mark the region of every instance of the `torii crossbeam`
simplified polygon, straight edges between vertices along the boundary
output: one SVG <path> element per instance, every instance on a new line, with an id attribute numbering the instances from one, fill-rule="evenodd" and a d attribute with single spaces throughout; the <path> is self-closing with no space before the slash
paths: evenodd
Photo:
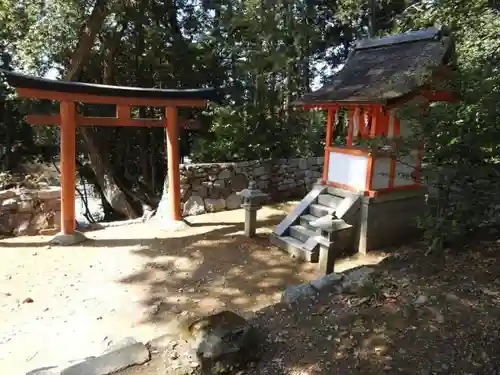
<path id="1" fill-rule="evenodd" d="M 56 242 L 62 245 L 70 245 L 86 238 L 75 230 L 76 149 L 76 126 L 161 127 L 166 128 L 167 141 L 169 214 L 172 221 L 182 220 L 181 208 L 178 127 L 177 108 L 182 107 L 204 108 L 210 101 L 219 102 L 221 91 L 213 88 L 203 89 L 165 89 L 125 87 L 52 80 L 39 78 L 4 70 L 0 70 L 5 76 L 9 85 L 15 88 L 18 96 L 24 98 L 60 101 L 60 115 L 28 115 L 25 120 L 32 125 L 60 125 L 61 197 L 61 231 Z M 116 105 L 116 117 L 86 117 L 76 114 L 76 102 Z M 165 119 L 137 119 L 131 118 L 130 108 L 140 106 L 165 107 Z"/>

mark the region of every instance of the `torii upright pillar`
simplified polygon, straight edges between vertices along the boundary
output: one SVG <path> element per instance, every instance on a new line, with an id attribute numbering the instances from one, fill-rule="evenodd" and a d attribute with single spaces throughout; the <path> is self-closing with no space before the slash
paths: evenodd
<path id="1" fill-rule="evenodd" d="M 76 104 L 72 101 L 60 101 L 60 116 L 61 120 L 60 127 L 60 149 L 61 189 L 61 232 L 51 240 L 51 244 L 66 245 L 73 245 L 85 241 L 87 238 L 81 233 L 76 231 L 75 210 L 76 172 L 76 133 L 77 121 Z"/>
<path id="2" fill-rule="evenodd" d="M 76 110 L 74 102 L 62 101 L 60 105 L 61 124 L 60 129 L 60 152 L 61 188 L 62 192 L 61 197 L 61 233 L 65 235 L 69 235 L 73 233 L 75 229 L 75 193 L 76 183 L 75 179 L 76 169 Z"/>
<path id="3" fill-rule="evenodd" d="M 167 146 L 168 168 L 168 209 L 170 218 L 174 221 L 182 221 L 181 206 L 180 181 L 180 158 L 178 132 L 177 108 L 173 107 L 166 107 L 166 130 Z"/>

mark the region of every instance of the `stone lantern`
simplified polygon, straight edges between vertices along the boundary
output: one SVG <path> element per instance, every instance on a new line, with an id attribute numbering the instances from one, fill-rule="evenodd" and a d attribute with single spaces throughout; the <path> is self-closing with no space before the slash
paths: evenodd
<path id="1" fill-rule="evenodd" d="M 251 237 L 255 235 L 256 229 L 256 215 L 258 210 L 262 207 L 262 203 L 268 198 L 268 194 L 264 193 L 258 189 L 257 189 L 254 181 L 250 181 L 248 188 L 236 193 L 238 196 L 242 197 L 243 203 L 242 201 L 241 207 L 245 209 L 245 234 L 247 237 Z"/>

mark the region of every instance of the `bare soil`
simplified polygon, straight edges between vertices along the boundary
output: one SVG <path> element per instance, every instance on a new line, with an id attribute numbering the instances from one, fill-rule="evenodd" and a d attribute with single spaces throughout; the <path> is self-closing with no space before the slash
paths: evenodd
<path id="1" fill-rule="evenodd" d="M 298 303 L 292 306 L 279 303 L 260 310 L 252 322 L 269 331 L 264 358 L 256 367 L 245 371 L 246 375 L 393 374 L 423 375 L 440 374 L 462 374 L 485 375 L 500 374 L 500 281 L 498 277 L 500 270 L 500 246 L 498 230 L 478 234 L 466 247 L 445 250 L 442 254 L 426 255 L 422 245 L 402 248 L 379 264 L 375 276 L 375 283 L 353 295 L 336 296 L 325 292 L 316 300 Z M 121 375 L 163 375 L 160 359 L 155 357 L 149 364 L 125 370 Z"/>
<path id="2" fill-rule="evenodd" d="M 268 233 L 282 219 L 288 204 L 280 207 L 266 207 L 259 211 L 259 221 L 262 226 L 256 238 L 248 239 L 243 234 L 243 210 L 206 215 L 190 218 L 191 228 L 177 232 L 168 232 L 149 225 L 115 226 L 86 234 L 91 239 L 77 247 L 47 247 L 48 236 L 24 237 L 0 240 L 0 373 L 12 375 L 23 374 L 32 369 L 98 354 L 111 342 L 130 336 L 144 342 L 161 335 L 172 314 L 206 314 L 222 309 L 230 309 L 248 317 L 267 306 L 277 303 L 283 288 L 317 278 L 315 265 L 298 263 L 278 249 L 269 245 Z M 373 255 L 366 258 L 349 259 L 339 263 L 339 270 L 365 263 L 377 263 L 384 255 Z"/>

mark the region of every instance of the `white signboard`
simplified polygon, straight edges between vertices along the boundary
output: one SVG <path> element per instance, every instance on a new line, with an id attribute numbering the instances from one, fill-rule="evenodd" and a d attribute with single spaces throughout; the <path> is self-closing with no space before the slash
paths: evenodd
<path id="1" fill-rule="evenodd" d="M 354 155 L 336 152 L 330 152 L 330 155 L 328 169 L 328 181 L 350 186 L 364 192 L 366 185 L 366 178 L 368 163 L 368 156 L 362 155 Z"/>

